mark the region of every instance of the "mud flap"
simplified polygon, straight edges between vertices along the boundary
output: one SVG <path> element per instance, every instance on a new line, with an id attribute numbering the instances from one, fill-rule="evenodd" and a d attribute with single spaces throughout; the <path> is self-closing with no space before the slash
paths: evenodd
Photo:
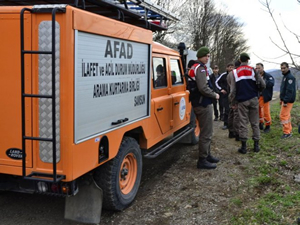
<path id="1" fill-rule="evenodd" d="M 178 143 L 186 144 L 190 144 L 192 141 L 192 136 L 191 135 L 187 135 L 183 137 L 183 139 L 182 137 Z M 192 132 L 194 132 L 193 130 Z"/>
<path id="2" fill-rule="evenodd" d="M 96 224 L 100 223 L 101 214 L 102 208 L 103 197 L 103 193 L 102 189 L 97 186 L 93 179 L 92 175 L 88 174 L 82 178 L 78 181 L 78 185 L 79 191 L 75 196 L 67 197 L 65 201 L 65 219 L 67 219 L 83 223 L 91 223 Z"/>

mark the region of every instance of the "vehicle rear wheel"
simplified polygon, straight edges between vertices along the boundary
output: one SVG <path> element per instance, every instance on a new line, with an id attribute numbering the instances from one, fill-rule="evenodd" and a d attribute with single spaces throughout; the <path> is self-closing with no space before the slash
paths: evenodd
<path id="1" fill-rule="evenodd" d="M 142 158 L 141 151 L 138 144 L 136 140 L 130 137 L 124 137 L 122 142 L 118 153 L 116 157 L 103 165 L 96 169 L 94 173 L 94 178 L 97 184 L 103 191 L 103 208 L 107 209 L 120 211 L 128 207 L 133 201 L 138 191 L 141 179 L 142 171 Z"/>
<path id="2" fill-rule="evenodd" d="M 198 144 L 199 140 L 200 132 L 200 128 L 199 123 L 195 114 L 193 110 L 191 112 L 191 118 L 190 125 L 195 127 L 194 128 L 193 132 L 191 132 L 191 144 L 194 145 Z"/>

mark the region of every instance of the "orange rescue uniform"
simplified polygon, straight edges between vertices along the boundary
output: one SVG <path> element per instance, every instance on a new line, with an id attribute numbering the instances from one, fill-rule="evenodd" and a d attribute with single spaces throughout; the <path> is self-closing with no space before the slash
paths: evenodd
<path id="1" fill-rule="evenodd" d="M 270 106 L 270 102 L 264 102 L 264 100 L 263 96 L 260 96 L 259 99 L 259 119 L 260 123 L 264 123 L 264 121 L 266 126 L 273 124 L 271 123 Z"/>
<path id="2" fill-rule="evenodd" d="M 283 133 L 286 134 L 290 134 L 292 132 L 291 117 L 290 113 L 292 109 L 293 105 L 293 103 L 287 103 L 285 107 L 282 101 L 281 103 L 280 120 L 283 127 Z"/>

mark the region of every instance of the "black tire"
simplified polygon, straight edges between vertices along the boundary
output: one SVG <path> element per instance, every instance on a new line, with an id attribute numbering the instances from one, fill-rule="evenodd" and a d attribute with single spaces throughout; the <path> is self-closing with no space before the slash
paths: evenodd
<path id="1" fill-rule="evenodd" d="M 199 123 L 198 122 L 195 114 L 193 110 L 193 108 L 191 112 L 191 117 L 190 126 L 194 127 L 193 132 L 190 133 L 190 140 L 191 140 L 190 144 L 194 145 L 198 144 L 199 141 L 200 131 Z"/>
<path id="2" fill-rule="evenodd" d="M 96 169 L 94 173 L 94 178 L 97 184 L 103 191 L 103 208 L 106 209 L 120 211 L 128 207 L 134 200 L 139 188 L 141 179 L 142 171 L 142 157 L 140 148 L 136 140 L 130 137 L 124 137 L 121 144 L 119 151 L 116 157 L 103 165 Z"/>

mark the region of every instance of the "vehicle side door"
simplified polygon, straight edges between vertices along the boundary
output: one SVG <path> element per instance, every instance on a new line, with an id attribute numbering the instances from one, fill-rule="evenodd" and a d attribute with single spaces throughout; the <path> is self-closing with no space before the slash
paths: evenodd
<path id="1" fill-rule="evenodd" d="M 171 87 L 172 105 L 172 123 L 173 129 L 175 129 L 181 126 L 188 119 L 187 115 L 190 109 L 189 108 L 188 92 L 186 90 L 186 86 L 184 82 L 184 79 L 181 67 L 180 59 L 177 57 L 171 57 L 170 60 Z"/>
<path id="2" fill-rule="evenodd" d="M 152 94 L 153 96 L 152 100 L 154 103 L 154 112 L 156 120 L 159 125 L 162 134 L 166 133 L 171 129 L 172 111 L 172 97 L 169 93 L 169 80 L 167 74 L 167 59 L 164 55 L 154 54 L 152 60 L 153 82 L 153 90 Z"/>

